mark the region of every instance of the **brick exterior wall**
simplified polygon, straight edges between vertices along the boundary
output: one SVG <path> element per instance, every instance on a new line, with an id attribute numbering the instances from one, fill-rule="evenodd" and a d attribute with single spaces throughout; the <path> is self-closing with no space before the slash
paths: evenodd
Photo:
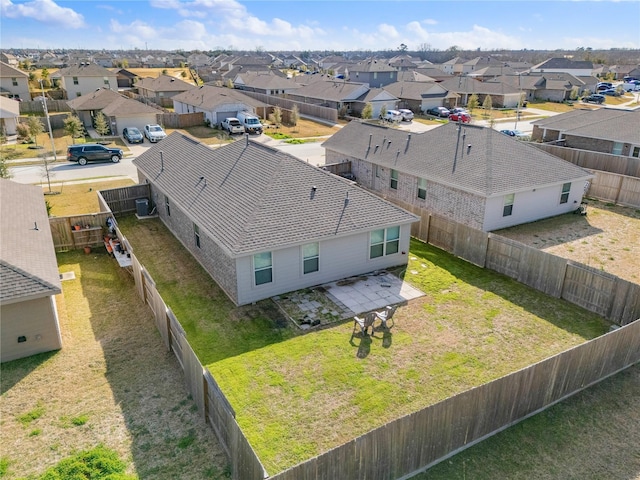
<path id="1" fill-rule="evenodd" d="M 559 139 L 559 130 L 545 129 L 535 125 L 534 126 L 531 138 L 532 138 L 532 141 L 537 141 L 548 142 L 555 141 Z"/>
<path id="2" fill-rule="evenodd" d="M 613 153 L 614 141 L 595 138 L 570 135 L 565 135 L 565 146 L 567 147 L 592 151 L 611 154 Z M 629 156 L 631 151 L 631 144 L 625 143 L 622 149 L 621 155 L 625 156 Z"/>
<path id="3" fill-rule="evenodd" d="M 160 219 L 174 235 L 185 247 L 225 292 L 233 302 L 237 304 L 238 290 L 237 282 L 236 263 L 235 259 L 229 257 L 224 251 L 207 233 L 200 225 L 200 249 L 195 245 L 194 223 L 181 208 L 170 200 L 170 215 L 167 215 L 165 203 L 165 194 L 156 187 L 153 183 L 145 178 L 142 172 L 138 171 L 140 183 L 151 183 L 151 198 L 156 208 Z"/>
<path id="4" fill-rule="evenodd" d="M 418 199 L 418 177 L 398 172 L 398 189 L 390 189 L 391 169 L 385 166 L 379 168 L 379 177 L 375 177 L 375 167 L 372 163 L 352 157 L 347 157 L 326 149 L 326 164 L 343 162 L 345 160 L 351 160 L 352 172 L 360 185 L 376 193 L 383 198 L 393 201 L 395 200 L 418 207 L 426 212 L 437 214 L 471 227 L 482 230 L 484 225 L 486 202 L 484 198 L 437 183 L 427 178 L 426 193 L 426 199 Z"/>

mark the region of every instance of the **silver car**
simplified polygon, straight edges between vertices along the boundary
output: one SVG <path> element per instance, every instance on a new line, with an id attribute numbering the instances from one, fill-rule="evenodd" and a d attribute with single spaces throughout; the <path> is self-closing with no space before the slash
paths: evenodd
<path id="1" fill-rule="evenodd" d="M 399 109 L 398 111 L 401 113 L 403 122 L 404 121 L 410 122 L 414 119 L 414 114 L 411 110 L 407 109 Z"/>

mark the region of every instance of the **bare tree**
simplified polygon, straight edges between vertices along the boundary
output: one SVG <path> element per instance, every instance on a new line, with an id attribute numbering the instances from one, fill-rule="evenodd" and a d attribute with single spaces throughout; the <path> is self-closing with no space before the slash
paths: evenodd
<path id="1" fill-rule="evenodd" d="M 294 105 L 291 111 L 291 122 L 293 126 L 297 126 L 298 122 L 300 118 L 299 110 L 297 106 L 298 105 Z"/>
<path id="2" fill-rule="evenodd" d="M 371 119 L 373 114 L 373 106 L 371 102 L 367 102 L 364 107 L 361 113 L 361 118 L 366 119 Z"/>
<path id="3" fill-rule="evenodd" d="M 27 125 L 29 130 L 29 134 L 31 138 L 34 142 L 36 146 L 38 146 L 37 139 L 38 135 L 44 132 L 44 127 L 42 123 L 38 117 L 30 116 L 27 120 Z"/>
<path id="4" fill-rule="evenodd" d="M 470 96 L 467 105 L 468 110 L 469 108 L 470 113 L 474 113 L 473 112 L 474 109 L 478 108 L 479 104 L 478 96 L 475 93 Z"/>

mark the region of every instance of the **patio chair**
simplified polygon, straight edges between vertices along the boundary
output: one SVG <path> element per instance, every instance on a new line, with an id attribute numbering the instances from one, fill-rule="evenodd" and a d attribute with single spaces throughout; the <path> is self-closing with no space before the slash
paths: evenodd
<path id="1" fill-rule="evenodd" d="M 393 306 L 387 306 L 384 310 L 380 312 L 376 312 L 376 316 L 380 319 L 384 328 L 391 328 L 388 324 L 389 320 L 392 320 L 393 317 L 397 308 L 397 304 Z"/>
<path id="2" fill-rule="evenodd" d="M 374 329 L 373 325 L 377 317 L 376 311 L 367 313 L 361 318 L 357 316 L 354 317 L 354 329 L 352 334 L 352 338 L 354 336 L 358 327 L 360 328 L 360 332 L 364 335 L 367 335 L 367 331 L 370 327 L 372 335 Z"/>

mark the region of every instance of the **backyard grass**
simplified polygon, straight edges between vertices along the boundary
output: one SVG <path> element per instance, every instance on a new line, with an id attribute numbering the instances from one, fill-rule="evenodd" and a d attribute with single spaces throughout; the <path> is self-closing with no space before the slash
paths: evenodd
<path id="1" fill-rule="evenodd" d="M 236 308 L 158 221 L 137 222 L 129 216 L 119 222 L 137 256 L 150 272 L 167 304 L 174 310 L 202 363 L 209 368 L 235 409 L 237 420 L 270 475 L 347 441 L 385 423 L 477 385 L 490 381 L 606 332 L 609 326 L 603 319 L 563 301 L 543 295 L 501 275 L 475 267 L 429 245 L 412 240 L 408 269 L 397 273 L 427 295 L 397 310 L 395 326 L 388 332 L 380 331 L 371 338 L 357 336 L 350 341 L 353 326 L 351 320 L 303 336 L 281 317 L 269 299 L 252 306 Z"/>
<path id="2" fill-rule="evenodd" d="M 76 452 L 102 445 L 116 452 L 127 465 L 127 471 L 141 479 L 223 479 L 228 469 L 225 456 L 212 431 L 199 415 L 185 388 L 181 370 L 173 354 L 165 350 L 149 311 L 137 295 L 132 278 L 104 253 L 72 252 L 58 255 L 60 272 L 74 272 L 76 279 L 63 282 L 63 294 L 56 297 L 63 338 L 62 350 L 1 364 L 0 371 L 2 378 L 0 404 L 2 457 L 0 463 L 6 471 L 2 479 L 32 478 Z"/>

